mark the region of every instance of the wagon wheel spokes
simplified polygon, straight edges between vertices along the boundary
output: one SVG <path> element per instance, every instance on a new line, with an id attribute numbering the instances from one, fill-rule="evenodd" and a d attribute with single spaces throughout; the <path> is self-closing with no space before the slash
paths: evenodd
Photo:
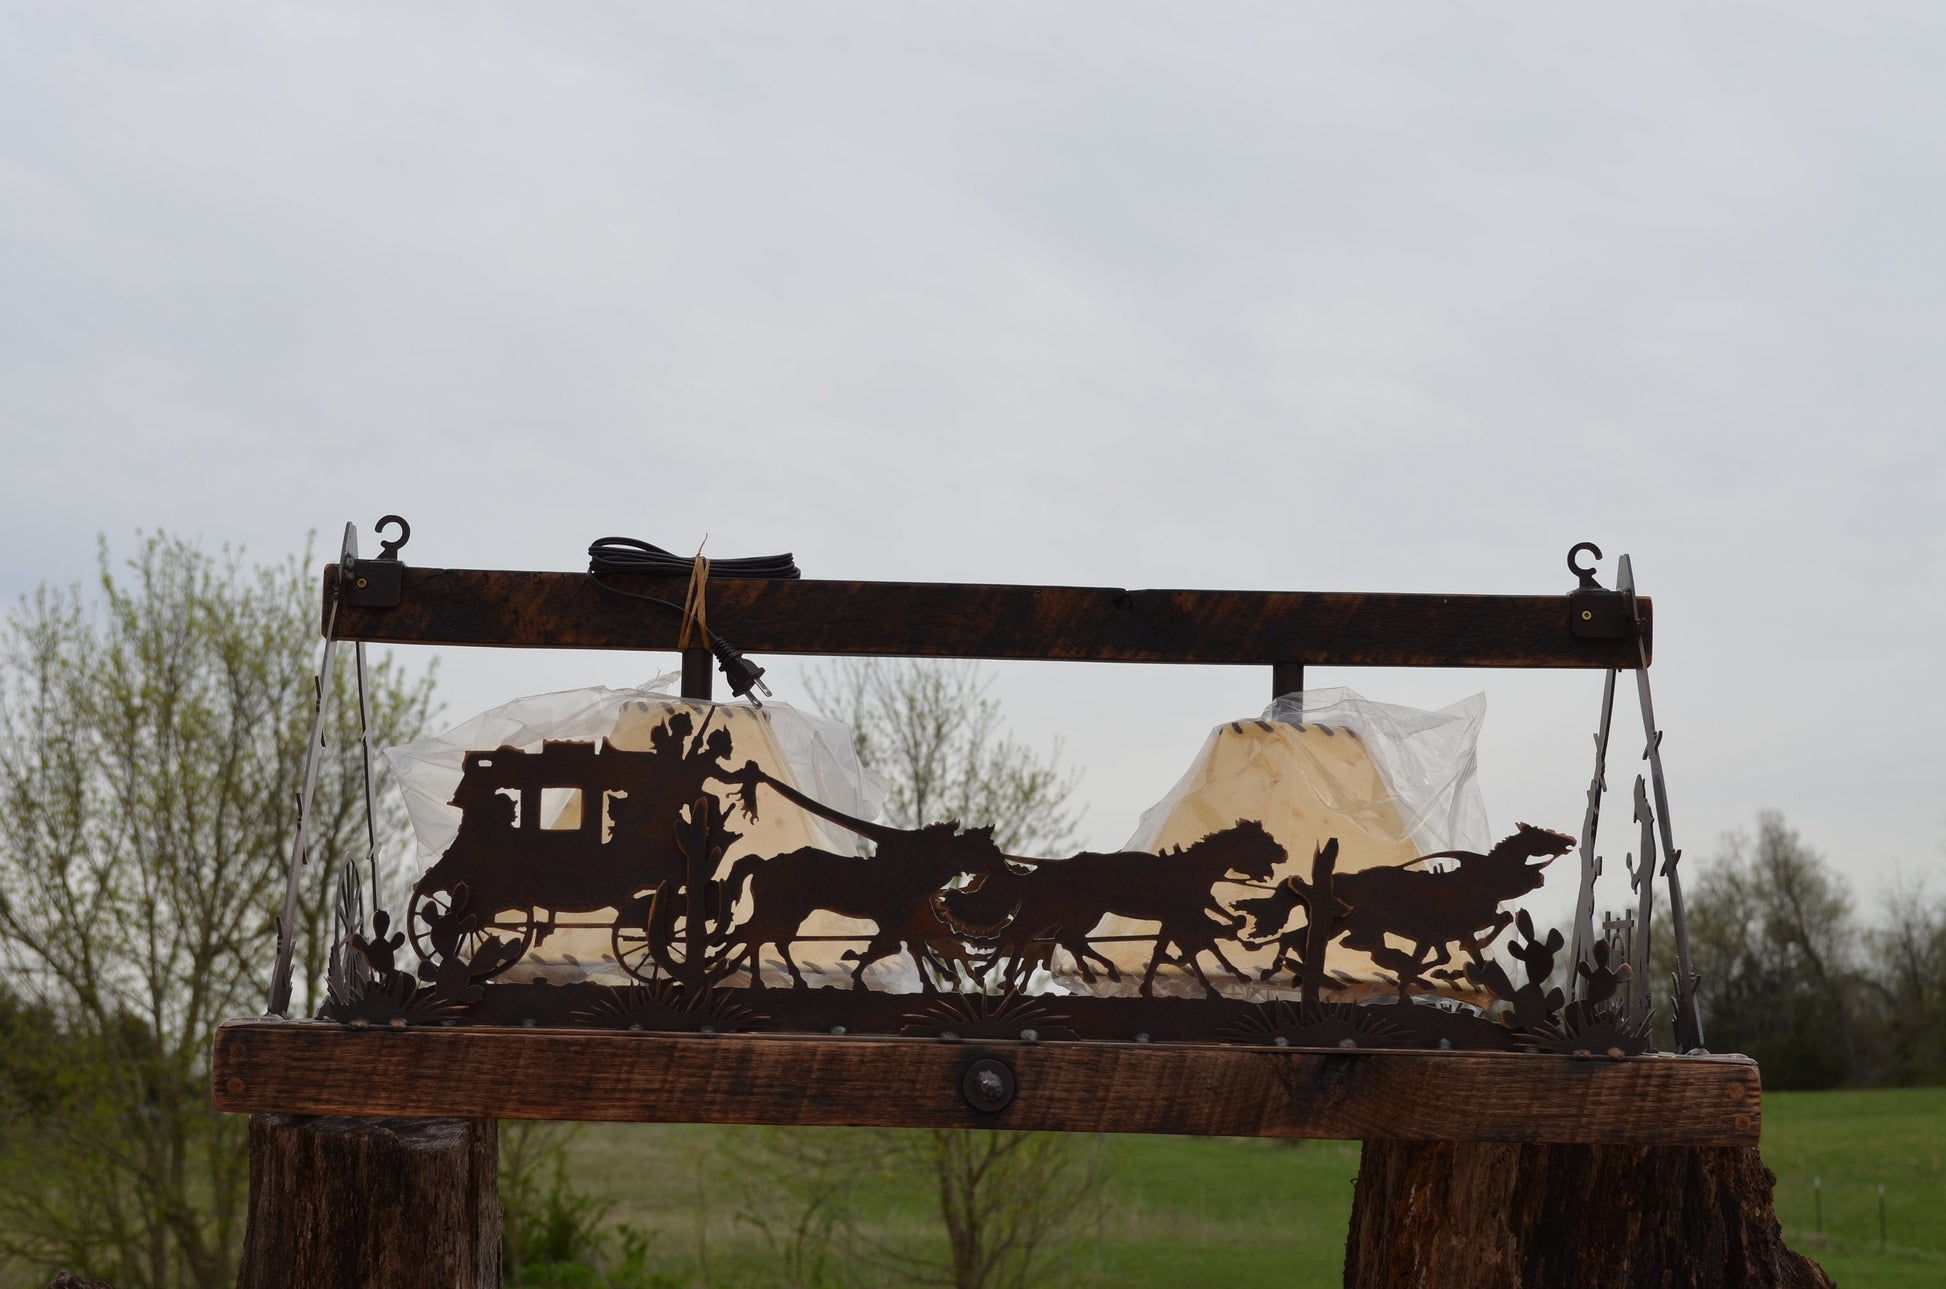
<path id="1" fill-rule="evenodd" d="M 483 950 L 502 940 L 513 940 L 519 944 L 519 953 L 511 955 L 503 965 L 484 978 L 500 975 L 517 963 L 533 945 L 540 929 L 533 907 L 497 910 L 467 929 L 464 925 L 473 904 L 463 882 L 455 884 L 455 889 L 415 890 L 409 908 L 406 927 L 411 947 L 428 969 L 441 964 L 451 952 L 467 963 L 475 961 Z"/>
<path id="2" fill-rule="evenodd" d="M 669 897 L 667 882 L 644 895 L 626 901 L 617 915 L 611 938 L 615 960 L 627 974 L 639 980 L 648 981 L 677 974 L 683 962 L 676 926 L 676 906 L 680 901 Z"/>

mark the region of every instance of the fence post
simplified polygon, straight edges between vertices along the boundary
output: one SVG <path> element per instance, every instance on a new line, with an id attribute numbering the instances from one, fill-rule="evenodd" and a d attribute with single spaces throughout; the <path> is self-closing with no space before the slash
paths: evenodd
<path id="1" fill-rule="evenodd" d="M 256 1114 L 250 1121 L 250 1210 L 237 1289 L 368 1289 L 372 1286 L 413 1286 L 417 1289 L 496 1289 L 500 1284 L 500 1212 L 497 1191 L 497 1127 L 485 1119 L 379 1119 Z"/>
<path id="2" fill-rule="evenodd" d="M 1350 1289 L 1409 1284 L 1429 1289 L 1533 1289 L 1569 1285 L 1599 1285 L 1615 1289 L 1831 1289 L 1818 1265 L 1787 1248 L 1771 1203 L 1775 1176 L 1763 1167 L 1757 1148 L 1368 1141 L 1364 1145 L 1347 1248 L 1345 1285 Z"/>

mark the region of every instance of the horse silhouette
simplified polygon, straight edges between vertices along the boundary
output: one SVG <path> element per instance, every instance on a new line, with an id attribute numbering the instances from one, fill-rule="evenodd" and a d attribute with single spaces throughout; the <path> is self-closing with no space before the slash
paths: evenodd
<path id="1" fill-rule="evenodd" d="M 1522 823 L 1488 852 L 1444 851 L 1418 857 L 1405 863 L 1330 875 L 1327 893 L 1338 902 L 1331 934 L 1343 934 L 1343 947 L 1367 953 L 1375 964 L 1396 974 L 1402 1001 L 1432 970 L 1453 960 L 1450 946 L 1459 943 L 1476 962 L 1482 959 L 1484 948 L 1515 920 L 1498 906 L 1541 887 L 1545 866 L 1577 845 L 1574 837 Z M 1287 948 L 1302 949 L 1305 931 L 1282 932 L 1293 910 L 1317 896 L 1295 878 L 1288 878 L 1266 897 L 1238 902 L 1237 909 L 1249 925 L 1243 941 L 1260 946 L 1276 934 L 1279 952 L 1266 977 L 1284 961 Z M 1421 870 L 1416 866 L 1441 857 L 1459 861 L 1450 871 Z M 1388 935 L 1412 944 L 1410 951 L 1388 944 Z"/>
<path id="2" fill-rule="evenodd" d="M 1171 947 L 1207 991 L 1215 992 L 1197 959 L 1207 952 L 1235 978 L 1244 974 L 1222 954 L 1217 942 L 1233 938 L 1238 922 L 1216 903 L 1212 888 L 1238 874 L 1248 879 L 1268 880 L 1287 854 L 1257 820 L 1243 820 L 1187 846 L 1166 852 L 1084 852 L 1065 859 L 1036 861 L 1031 869 L 1003 868 L 972 889 L 940 891 L 935 905 L 967 937 L 997 940 L 996 958 L 1007 957 L 1016 981 L 1035 964 L 1044 965 L 1054 946 L 1067 950 L 1088 982 L 1096 979 L 1091 963 L 1099 963 L 1111 980 L 1121 979 L 1115 963 L 1093 947 L 1087 935 L 1107 915 L 1160 923 L 1154 949 L 1140 988 L 1150 994 L 1157 971 Z"/>
<path id="3" fill-rule="evenodd" d="M 936 925 L 930 899 L 958 878 L 995 873 L 1006 861 L 993 839 L 991 827 L 962 829 L 956 820 L 930 824 L 915 830 L 898 829 L 845 815 L 767 774 L 754 761 L 719 777 L 743 788 L 742 808 L 755 817 L 755 788 L 762 783 L 805 810 L 876 842 L 877 854 L 868 859 L 811 846 L 771 857 L 748 856 L 738 860 L 727 875 L 718 915 L 718 934 L 725 944 L 742 944 L 741 960 L 749 965 L 754 987 L 762 987 L 759 951 L 764 944 L 776 944 L 795 987 L 806 984 L 788 948 L 809 915 L 820 910 L 873 922 L 876 929 L 865 949 L 857 954 L 852 987 L 864 989 L 863 972 L 871 963 L 909 949 L 920 970 L 922 989 L 929 989 L 926 939 L 929 924 Z M 747 884 L 751 898 L 751 915 L 733 928 L 727 923 Z"/>

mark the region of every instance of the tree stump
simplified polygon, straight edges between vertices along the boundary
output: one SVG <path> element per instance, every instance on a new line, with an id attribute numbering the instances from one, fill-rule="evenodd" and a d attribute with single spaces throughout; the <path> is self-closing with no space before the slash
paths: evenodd
<path id="1" fill-rule="evenodd" d="M 1821 1267 L 1786 1247 L 1771 1203 L 1775 1177 L 1763 1167 L 1757 1149 L 1746 1147 L 1656 1147 L 1366 1141 L 1364 1145 L 1347 1248 L 1344 1284 L 1350 1289 L 1411 1284 L 1418 1289 L 1549 1289 L 1568 1285 L 1626 1289 L 1832 1289 Z"/>
<path id="2" fill-rule="evenodd" d="M 257 1114 L 250 1122 L 250 1209 L 238 1289 L 368 1289 L 372 1286 L 413 1286 L 417 1289 L 496 1289 L 500 1284 L 500 1212 L 497 1191 L 497 1130 L 493 1120 L 347 1118 Z"/>

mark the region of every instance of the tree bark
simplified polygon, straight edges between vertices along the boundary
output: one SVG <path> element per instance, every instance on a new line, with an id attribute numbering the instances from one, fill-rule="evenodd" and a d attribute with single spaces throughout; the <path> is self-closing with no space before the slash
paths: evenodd
<path id="1" fill-rule="evenodd" d="M 1418 1289 L 1548 1289 L 1567 1285 L 1627 1289 L 1830 1289 L 1831 1283 L 1817 1264 L 1786 1248 L 1771 1202 L 1776 1177 L 1763 1167 L 1756 1148 L 1366 1141 L 1357 1180 L 1345 1268 L 1346 1289 L 1410 1285 Z"/>
<path id="2" fill-rule="evenodd" d="M 500 1213 L 497 1192 L 497 1130 L 493 1120 L 320 1118 L 258 1114 L 250 1122 L 250 1210 L 238 1289 L 367 1289 L 371 1286 L 411 1285 L 418 1289 L 496 1289 L 500 1284 Z"/>

